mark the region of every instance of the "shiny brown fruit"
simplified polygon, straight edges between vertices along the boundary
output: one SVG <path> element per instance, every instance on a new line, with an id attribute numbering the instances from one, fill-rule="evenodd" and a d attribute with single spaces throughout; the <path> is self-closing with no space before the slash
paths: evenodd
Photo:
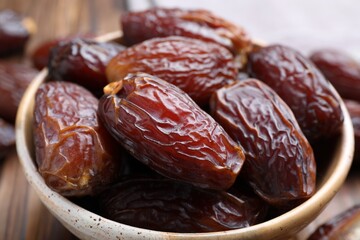
<path id="1" fill-rule="evenodd" d="M 342 97 L 347 99 L 351 99 L 355 100 L 360 101 L 360 63 L 345 53 L 337 50 L 325 49 L 323 50 L 319 50 L 311 54 L 310 58 L 312 62 L 316 65 L 326 78 L 326 79 L 330 81 Z"/>
<path id="2" fill-rule="evenodd" d="M 129 73 L 144 72 L 158 77 L 166 81 L 175 85 L 184 91 L 197 103 L 201 106 L 208 105 L 209 99 L 212 93 L 217 89 L 236 80 L 238 70 L 236 68 L 233 55 L 225 48 L 216 44 L 206 42 L 190 38 L 173 36 L 170 37 L 150 39 L 132 47 L 130 47 L 116 55 L 109 63 L 107 67 L 106 72 L 109 81 L 116 81 L 125 77 Z"/>
<path id="3" fill-rule="evenodd" d="M 218 123 L 198 106 L 188 95 L 175 86 L 154 76 L 142 73 L 130 75 L 120 81 L 111 83 L 105 87 L 105 94 L 99 101 L 99 114 L 108 130 L 118 141 L 124 147 L 137 159 L 161 174 L 168 177 L 184 181 L 204 188 L 221 189 L 227 189 L 233 184 L 244 162 L 244 155 L 242 149 L 235 143 Z"/>
<path id="4" fill-rule="evenodd" d="M 280 45 L 270 45 L 250 54 L 248 65 L 248 70 L 250 75 L 262 81 L 271 87 L 287 104 L 293 112 L 303 132 L 310 140 L 333 135 L 339 132 L 343 122 L 343 115 L 340 106 L 340 100 L 337 94 L 330 84 L 324 77 L 311 61 L 292 48 Z"/>
<path id="5" fill-rule="evenodd" d="M 39 172 L 43 177 L 47 185 L 55 191 L 65 196 L 80 196 L 94 194 L 118 178 L 121 165 L 121 159 L 119 153 L 119 149 L 114 140 L 99 121 L 97 115 L 98 100 L 87 90 L 80 86 L 69 82 L 51 82 L 41 85 L 36 94 L 34 114 L 34 143 L 37 163 Z"/>
<path id="6" fill-rule="evenodd" d="M 124 41 L 130 45 L 139 43 L 150 38 L 172 36 L 183 36 L 217 43 L 227 48 L 233 52 L 242 54 L 248 52 L 251 48 L 251 42 L 247 34 L 242 27 L 236 25 L 222 18 L 217 16 L 210 12 L 205 10 L 187 10 L 176 8 L 169 9 L 165 8 L 155 8 L 138 12 L 129 12 L 121 14 L 121 25 L 124 35 Z"/>
<path id="7" fill-rule="evenodd" d="M 243 168 L 239 175 L 247 179 L 255 192 L 270 204 L 278 206 L 285 206 L 292 202 L 307 199 L 315 192 L 316 184 L 316 165 L 312 148 L 302 132 L 291 110 L 279 96 L 270 88 L 265 84 L 255 79 L 246 79 L 219 89 L 213 96 L 211 100 L 211 112 L 215 119 L 219 122 L 235 141 L 243 146 L 246 158 Z"/>
<path id="8" fill-rule="evenodd" d="M 122 45 L 115 43 L 98 42 L 94 40 L 77 38 L 71 40 L 62 42 L 51 50 L 51 53 L 48 65 L 50 78 L 54 80 L 60 80 L 73 82 L 83 86 L 98 96 L 101 96 L 103 87 L 108 83 L 105 73 L 105 69 L 110 59 L 124 49 Z"/>
<path id="9" fill-rule="evenodd" d="M 103 193 L 100 197 L 100 205 L 103 210 L 103 214 L 108 218 L 118 222 L 142 228 L 170 232 L 203 232 L 222 231 L 247 227 L 259 223 L 266 212 L 267 206 L 255 196 L 248 196 L 244 193 L 238 197 L 228 193 L 197 188 L 193 186 L 166 179 L 133 179 L 121 183 L 109 190 Z"/>

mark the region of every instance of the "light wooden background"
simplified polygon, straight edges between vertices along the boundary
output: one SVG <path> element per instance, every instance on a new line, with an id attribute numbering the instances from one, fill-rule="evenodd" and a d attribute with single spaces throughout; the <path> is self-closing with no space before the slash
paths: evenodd
<path id="1" fill-rule="evenodd" d="M 281 4 L 292 3 L 291 11 L 297 11 L 299 3 L 305 10 L 310 6 L 309 1 L 267 1 L 269 12 L 262 8 L 260 1 L 245 0 L 237 2 L 239 13 L 230 5 L 236 1 L 224 2 L 222 1 L 162 1 L 132 0 L 127 3 L 123 0 L 0 0 L 0 8 L 10 8 L 20 12 L 34 19 L 38 27 L 37 33 L 32 38 L 27 47 L 26 55 L 30 54 L 34 48 L 43 41 L 57 37 L 80 33 L 90 33 L 98 35 L 119 29 L 119 17 L 122 10 L 129 8 L 142 9 L 157 4 L 172 6 L 201 7 L 210 9 L 232 20 L 244 19 L 243 15 L 247 16 L 245 23 L 249 25 L 250 32 L 267 41 L 285 41 L 307 50 L 320 45 L 314 40 L 324 38 L 324 36 L 313 36 L 312 45 L 308 37 L 296 38 L 302 30 L 306 36 L 317 31 L 313 29 L 305 31 L 302 27 L 291 28 L 292 24 L 298 24 L 297 20 L 291 19 L 292 14 L 286 11 L 289 7 L 281 8 Z M 55 219 L 51 215 L 40 202 L 34 192 L 27 183 L 15 152 L 0 163 L 0 240 L 27 239 L 77 239 L 69 232 Z M 346 184 L 330 204 L 314 223 L 310 224 L 304 231 L 294 238 L 303 239 L 321 223 L 343 210 L 360 202 L 360 182 L 357 177 L 358 172 L 354 171 L 349 177 Z M 341 38 L 329 39 L 329 45 L 342 47 L 341 45 L 359 55 L 360 45 L 359 31 L 351 32 L 352 26 L 344 25 Z M 352 4 L 348 17 L 341 15 L 342 24 L 351 23 L 354 16 L 354 9 L 360 10 L 360 2 Z M 269 10 L 280 8 L 276 13 L 282 19 L 289 19 L 278 26 L 270 25 L 282 22 L 273 18 L 277 17 Z M 327 4 L 327 8 L 336 1 L 318 1 L 313 7 L 321 7 L 321 2 Z M 255 20 L 262 16 L 263 19 L 268 19 L 268 25 Z M 304 25 L 311 28 L 311 22 L 305 20 Z M 342 11 L 348 1 L 337 1 L 342 3 Z M 360 26 L 360 17 L 359 21 L 354 23 L 353 27 Z M 338 7 L 334 4 L 330 12 Z M 337 30 L 331 34 L 338 35 Z M 313 15 L 317 9 L 312 9 Z M 270 2 L 276 4 L 270 6 Z M 339 28 L 339 22 L 335 25 Z"/>

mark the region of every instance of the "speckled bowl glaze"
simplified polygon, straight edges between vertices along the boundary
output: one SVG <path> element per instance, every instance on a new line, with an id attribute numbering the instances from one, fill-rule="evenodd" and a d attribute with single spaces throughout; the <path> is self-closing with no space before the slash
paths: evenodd
<path id="1" fill-rule="evenodd" d="M 343 103 L 341 104 L 344 115 L 344 122 L 343 127 L 329 165 L 324 174 L 318 181 L 318 189 L 315 195 L 302 204 L 288 212 L 270 220 L 247 228 L 219 232 L 205 233 L 174 233 L 155 231 L 133 227 L 115 222 L 102 217 L 87 210 L 75 204 L 53 191 L 47 186 L 37 170 L 34 160 L 32 128 L 33 111 L 35 94 L 40 84 L 44 82 L 48 71 L 45 69 L 37 76 L 27 90 L 22 100 L 18 111 L 16 125 L 16 137 L 17 149 L 20 160 L 27 179 L 30 184 L 35 190 L 41 200 L 44 204 L 61 223 L 76 236 L 82 239 L 168 239 L 176 240 L 201 239 L 205 240 L 218 239 L 228 240 L 233 239 L 253 240 L 264 239 L 281 239 L 292 236 L 301 230 L 315 218 L 335 195 L 343 183 L 347 175 L 351 165 L 354 148 L 354 138 L 352 124 L 348 113 Z M 121 32 L 114 32 L 98 38 L 99 41 L 111 41 L 121 38 Z"/>

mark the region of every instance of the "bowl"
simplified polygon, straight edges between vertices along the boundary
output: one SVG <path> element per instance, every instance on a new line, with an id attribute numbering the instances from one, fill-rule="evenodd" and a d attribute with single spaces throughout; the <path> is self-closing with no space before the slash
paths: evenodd
<path id="1" fill-rule="evenodd" d="M 34 153 L 32 129 L 34 102 L 35 94 L 38 88 L 45 80 L 48 71 L 45 68 L 33 81 L 28 88 L 23 97 L 18 110 L 16 124 L 16 142 L 19 158 L 29 184 L 33 187 L 42 202 L 49 210 L 68 230 L 81 239 L 169 239 L 173 240 L 198 239 L 222 239 L 226 240 L 235 239 L 253 240 L 264 239 L 282 239 L 293 236 L 316 218 L 337 192 L 345 180 L 352 162 L 354 147 L 354 132 L 349 114 L 345 107 L 343 102 L 341 102 L 341 107 L 344 114 L 344 121 L 341 133 L 339 135 L 332 155 L 330 156 L 329 163 L 323 173 L 318 179 L 318 185 L 316 193 L 309 199 L 300 205 L 281 215 L 265 222 L 245 228 L 218 232 L 204 233 L 178 233 L 162 232 L 139 228 L 115 222 L 98 215 L 83 208 L 75 204 L 66 198 L 51 190 L 45 183 L 43 179 L 37 170 L 34 159 Z M 121 36 L 121 32 L 113 32 L 98 38 L 99 41 L 112 41 L 119 40 Z"/>

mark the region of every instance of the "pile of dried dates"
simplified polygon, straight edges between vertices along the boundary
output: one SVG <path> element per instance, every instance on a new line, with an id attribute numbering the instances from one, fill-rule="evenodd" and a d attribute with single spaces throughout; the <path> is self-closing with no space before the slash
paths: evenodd
<path id="1" fill-rule="evenodd" d="M 2 9 L 0 12 L 0 158 L 2 159 L 6 157 L 9 153 L 14 151 L 15 145 L 15 133 L 14 126 L 17 109 L 23 94 L 33 78 L 38 74 L 38 71 L 25 62 L 24 51 L 29 40 L 35 32 L 36 27 L 34 21 L 30 18 L 24 16 L 19 13 L 9 9 Z"/>
<path id="2" fill-rule="evenodd" d="M 50 188 L 76 202 L 90 198 L 94 201 L 90 210 L 116 221 L 138 227 L 168 232 L 209 232 L 243 228 L 265 221 L 294 207 L 311 197 L 316 192 L 316 177 L 326 163 L 317 158 L 319 149 L 314 147 L 335 138 L 341 131 L 343 119 L 339 96 L 329 81 L 349 96 L 360 97 L 348 86 L 360 81 L 360 70 L 346 72 L 350 64 L 327 61 L 320 53 L 308 58 L 292 48 L 281 45 L 260 46 L 253 42 L 244 29 L 205 10 L 192 10 L 156 8 L 140 12 L 130 12 L 121 14 L 122 42 L 98 42 L 88 38 L 75 37 L 47 43 L 34 52 L 33 61 L 42 67 L 46 58 L 49 73 L 46 82 L 40 86 L 36 94 L 33 125 L 36 162 L 40 173 Z M 339 79 L 346 75 L 348 83 L 340 84 Z M 331 63 L 338 67 L 334 74 Z"/>

